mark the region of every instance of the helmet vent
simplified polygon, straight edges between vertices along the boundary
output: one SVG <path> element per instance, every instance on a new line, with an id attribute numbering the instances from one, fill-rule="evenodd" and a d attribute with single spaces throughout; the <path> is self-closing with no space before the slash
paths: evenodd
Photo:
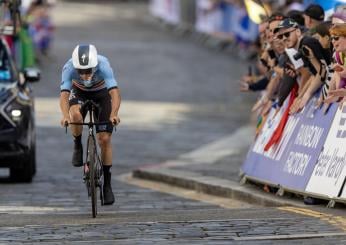
<path id="1" fill-rule="evenodd" d="M 89 64 L 89 45 L 81 45 L 78 50 L 79 63 L 83 66 L 85 66 Z"/>

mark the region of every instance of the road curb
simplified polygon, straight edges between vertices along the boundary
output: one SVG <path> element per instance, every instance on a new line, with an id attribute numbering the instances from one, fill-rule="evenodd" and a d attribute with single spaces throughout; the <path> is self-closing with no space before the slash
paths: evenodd
<path id="1" fill-rule="evenodd" d="M 264 206 L 295 206 L 302 207 L 304 206 L 301 201 L 292 200 L 285 197 L 280 197 L 270 193 L 267 193 L 257 188 L 250 185 L 241 185 L 237 182 L 218 178 L 209 176 L 204 176 L 194 172 L 182 171 L 161 167 L 155 167 L 151 168 L 147 168 L 137 169 L 132 172 L 132 176 L 135 178 L 139 178 L 154 181 L 161 182 L 172 185 L 201 192 L 212 195 L 235 199 L 247 202 L 252 204 L 256 204 Z"/>

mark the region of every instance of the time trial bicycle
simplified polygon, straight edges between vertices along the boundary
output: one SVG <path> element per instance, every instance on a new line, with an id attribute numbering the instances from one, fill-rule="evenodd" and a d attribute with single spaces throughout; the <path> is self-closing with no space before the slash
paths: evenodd
<path id="1" fill-rule="evenodd" d="M 68 124 L 75 125 L 79 125 L 88 126 L 87 149 L 84 163 L 83 164 L 83 179 L 87 189 L 88 195 L 91 199 L 92 211 L 92 217 L 95 218 L 97 214 L 97 188 L 99 188 L 100 197 L 101 205 L 105 204 L 104 203 L 103 194 L 103 164 L 99 154 L 96 142 L 94 130 L 96 125 L 103 125 L 110 122 L 95 122 L 96 115 L 100 110 L 100 106 L 91 100 L 87 100 L 81 107 L 80 111 L 84 118 L 88 113 L 89 117 L 89 122 L 84 122 L 82 123 L 72 122 Z M 65 123 L 66 132 L 67 134 L 67 126 Z"/>

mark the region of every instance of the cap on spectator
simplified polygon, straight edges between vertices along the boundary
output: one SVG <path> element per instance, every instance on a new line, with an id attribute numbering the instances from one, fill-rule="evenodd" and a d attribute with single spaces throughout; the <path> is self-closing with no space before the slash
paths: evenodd
<path id="1" fill-rule="evenodd" d="M 305 9 L 304 14 L 310 17 L 315 20 L 322 21 L 324 20 L 325 16 L 324 10 L 320 5 L 316 4 L 311 4 Z"/>
<path id="2" fill-rule="evenodd" d="M 277 33 L 279 30 L 284 29 L 291 28 L 291 27 L 295 28 L 299 28 L 299 26 L 297 22 L 290 18 L 287 18 L 285 19 L 279 23 L 279 25 L 274 29 L 274 33 Z"/>
<path id="3" fill-rule="evenodd" d="M 297 22 L 300 26 L 304 26 L 304 20 L 303 13 L 300 11 L 296 10 L 292 10 L 287 13 L 287 17 L 292 19 Z"/>

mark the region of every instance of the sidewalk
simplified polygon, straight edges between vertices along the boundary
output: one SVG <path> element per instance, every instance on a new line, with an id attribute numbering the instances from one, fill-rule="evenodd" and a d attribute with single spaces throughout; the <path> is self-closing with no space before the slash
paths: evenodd
<path id="1" fill-rule="evenodd" d="M 201 147 L 191 152 L 178 156 L 177 159 L 165 162 L 160 164 L 147 166 L 133 171 L 133 177 L 151 180 L 161 182 L 202 192 L 213 195 L 231 198 L 265 206 L 304 206 L 302 200 L 292 199 L 285 197 L 279 197 L 272 193 L 266 193 L 260 187 L 247 183 L 241 186 L 240 181 L 239 170 L 245 158 L 254 134 L 254 129 L 250 126 L 244 126 L 232 134 L 207 145 Z"/>

